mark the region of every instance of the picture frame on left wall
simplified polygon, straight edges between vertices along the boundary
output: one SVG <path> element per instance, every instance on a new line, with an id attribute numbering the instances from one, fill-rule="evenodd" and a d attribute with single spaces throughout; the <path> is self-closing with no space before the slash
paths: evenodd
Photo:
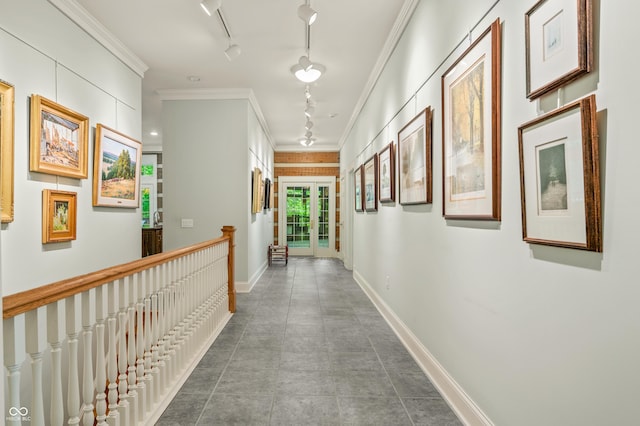
<path id="1" fill-rule="evenodd" d="M 4 81 L 0 80 L 0 171 L 1 175 L 0 179 L 1 183 L 0 191 L 1 207 L 1 223 L 8 223 L 14 221 L 14 106 L 15 96 L 14 86 Z"/>
<path id="2" fill-rule="evenodd" d="M 31 96 L 30 113 L 30 171 L 75 178 L 84 179 L 88 177 L 88 148 L 89 118 L 81 114 L 44 97 L 35 94 Z"/>
<path id="3" fill-rule="evenodd" d="M 126 208 L 138 208 L 140 203 L 140 176 L 142 152 L 142 143 L 99 123 L 96 128 L 94 155 L 93 188 L 93 206 L 117 207 Z"/>
<path id="4" fill-rule="evenodd" d="M 44 189 L 42 193 L 42 243 L 44 244 L 71 241 L 76 239 L 77 203 L 77 193 L 73 192 Z"/>

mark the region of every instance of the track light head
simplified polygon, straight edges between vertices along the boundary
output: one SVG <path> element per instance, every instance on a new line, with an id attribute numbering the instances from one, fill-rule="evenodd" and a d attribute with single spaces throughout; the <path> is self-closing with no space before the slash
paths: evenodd
<path id="1" fill-rule="evenodd" d="M 205 13 L 209 16 L 210 16 L 221 7 L 221 1 L 223 0 L 203 0 L 200 4 Z"/>
<path id="2" fill-rule="evenodd" d="M 307 106 L 304 111 L 306 117 L 309 118 L 311 117 L 315 110 L 313 106 L 307 105 Z"/>
<path id="3" fill-rule="evenodd" d="M 299 59 L 298 63 L 302 68 L 305 72 L 307 72 L 311 69 L 312 69 L 314 64 L 312 63 L 308 57 L 303 55 Z"/>
<path id="4" fill-rule="evenodd" d="M 308 5 L 304 4 L 300 6 L 299 7 L 297 12 L 299 17 L 308 25 L 312 25 L 315 21 L 317 17 L 317 12 Z"/>
<path id="5" fill-rule="evenodd" d="M 241 54 L 241 49 L 239 45 L 235 44 L 231 44 L 225 51 L 226 58 L 230 61 L 232 61 L 236 58 Z"/>
<path id="6" fill-rule="evenodd" d="M 313 127 L 314 123 L 308 119 L 307 120 L 305 125 L 305 129 L 309 130 Z"/>

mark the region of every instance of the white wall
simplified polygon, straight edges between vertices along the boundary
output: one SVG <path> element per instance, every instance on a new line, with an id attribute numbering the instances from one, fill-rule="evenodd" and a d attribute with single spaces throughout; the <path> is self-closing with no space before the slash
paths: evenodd
<path id="1" fill-rule="evenodd" d="M 486 416 L 496 425 L 567 425 L 640 424 L 637 384 L 640 379 L 640 288 L 637 277 L 637 213 L 640 209 L 637 185 L 632 173 L 638 170 L 640 144 L 635 142 L 637 113 L 635 77 L 640 58 L 629 49 L 640 41 L 637 19 L 640 5 L 633 3 L 594 1 L 596 70 L 564 90 L 565 103 L 595 92 L 597 99 L 601 160 L 604 250 L 602 254 L 526 244 L 522 242 L 517 127 L 537 116 L 537 104 L 525 98 L 525 64 L 524 13 L 536 2 L 499 1 L 491 11 L 494 0 L 422 0 L 340 153 L 344 175 L 396 137 L 399 129 L 424 106 L 433 107 L 433 205 L 418 206 L 382 205 L 377 213 L 355 213 L 351 204 L 354 272 L 387 305 Z M 503 23 L 502 221 L 496 224 L 472 221 L 445 221 L 442 217 L 442 156 L 441 75 L 468 45 L 467 41 L 453 51 L 480 19 L 471 36 L 477 37 L 498 16 Z M 544 111 L 556 104 L 554 95 L 542 102 Z M 385 287 L 385 276 L 390 278 L 390 289 Z"/>
<path id="2" fill-rule="evenodd" d="M 130 69 L 45 0 L 4 1 L 0 1 L 0 78 L 15 85 L 15 160 L 14 165 L 15 221 L 2 226 L 2 283 L 4 296 L 10 294 L 128 261 L 140 257 L 140 209 L 92 208 L 93 143 L 96 123 L 100 123 L 118 130 L 136 139 L 140 139 L 141 107 L 141 77 Z M 89 136 L 88 167 L 89 177 L 81 180 L 29 172 L 29 98 L 31 94 L 39 94 L 89 117 L 91 130 Z M 77 192 L 77 239 L 71 242 L 42 245 L 41 241 L 42 189 L 56 189 Z"/>
<path id="3" fill-rule="evenodd" d="M 268 212 L 251 215 L 251 170 L 255 167 L 261 167 L 264 177 L 273 177 L 273 151 L 248 99 L 164 99 L 163 104 L 163 201 L 165 250 L 170 250 L 220 236 L 220 228 L 225 225 L 236 226 L 236 282 L 247 283 L 265 266 L 268 228 L 271 220 Z M 193 219 L 194 228 L 181 228 L 182 218 Z"/>
<path id="4" fill-rule="evenodd" d="M 274 208 L 267 209 L 255 214 L 251 214 L 251 182 L 249 182 L 246 210 L 249 216 L 249 235 L 248 248 L 249 252 L 248 265 L 248 281 L 246 286 L 242 284 L 238 286 L 238 290 L 247 291 L 254 285 L 267 266 L 267 246 L 273 242 L 274 222 Z M 272 148 L 253 108 L 249 108 L 248 115 L 248 127 L 249 137 L 248 141 L 250 170 L 257 166 L 262 172 L 263 179 L 270 178 L 272 185 L 271 191 L 275 190 L 274 181 L 274 156 Z"/>

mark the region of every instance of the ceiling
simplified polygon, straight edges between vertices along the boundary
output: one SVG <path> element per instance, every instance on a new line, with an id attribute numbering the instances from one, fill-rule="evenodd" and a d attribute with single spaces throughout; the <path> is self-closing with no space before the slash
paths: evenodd
<path id="1" fill-rule="evenodd" d="M 379 70 L 394 46 L 417 0 L 311 0 L 310 5 L 319 13 L 309 32 L 310 59 L 325 66 L 327 71 L 320 79 L 309 85 L 314 112 L 312 116 L 314 145 L 308 148 L 301 146 L 298 140 L 305 135 L 305 85 L 294 77 L 290 69 L 306 51 L 306 25 L 297 15 L 297 9 L 305 0 L 223 0 L 221 11 L 234 43 L 240 45 L 242 54 L 230 62 L 223 53 L 230 43 L 217 14 L 209 17 L 201 9 L 199 0 L 75 0 L 148 66 L 142 82 L 142 131 L 144 144 L 160 145 L 162 136 L 161 99 L 157 92 L 169 89 L 180 90 L 244 89 L 252 90 L 262 115 L 266 132 L 275 150 L 338 150 L 348 133 L 353 117 L 357 113 L 373 84 Z M 158 136 L 149 136 L 152 130 L 159 132 Z"/>

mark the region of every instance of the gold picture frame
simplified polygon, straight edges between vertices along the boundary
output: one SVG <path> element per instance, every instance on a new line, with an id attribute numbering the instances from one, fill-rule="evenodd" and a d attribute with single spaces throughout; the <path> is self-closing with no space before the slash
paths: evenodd
<path id="1" fill-rule="evenodd" d="M 42 96 L 33 94 L 31 98 L 30 113 L 30 171 L 82 179 L 87 178 L 89 118 Z"/>
<path id="2" fill-rule="evenodd" d="M 140 203 L 140 176 L 142 152 L 142 143 L 115 130 L 98 123 L 96 129 L 94 156 L 93 185 L 93 195 L 92 200 L 93 206 L 117 207 L 126 208 L 138 208 Z"/>
<path id="3" fill-rule="evenodd" d="M 44 244 L 71 241 L 76 239 L 77 199 L 77 193 L 73 192 L 44 189 L 42 193 L 42 243 Z"/>
<path id="4" fill-rule="evenodd" d="M 0 179 L 1 223 L 8 223 L 14 221 L 14 113 L 15 91 L 13 85 L 1 80 L 0 81 L 0 166 L 1 174 Z"/>

